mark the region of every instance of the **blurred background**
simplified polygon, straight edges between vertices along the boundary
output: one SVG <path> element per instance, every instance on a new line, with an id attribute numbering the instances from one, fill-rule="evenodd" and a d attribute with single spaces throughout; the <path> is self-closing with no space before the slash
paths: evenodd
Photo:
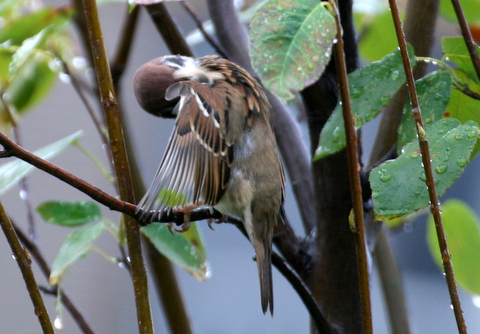
<path id="1" fill-rule="evenodd" d="M 261 313 L 257 274 L 253 248 L 235 227 L 225 224 L 215 226 L 216 231 L 212 231 L 203 223 L 199 223 L 205 242 L 212 276 L 205 282 L 198 281 L 181 269 L 176 269 L 190 318 L 197 333 L 309 333 L 309 317 L 302 303 L 286 280 L 274 269 L 275 312 L 273 317 Z M 390 234 L 403 277 L 414 333 L 456 333 L 456 326 L 444 278 L 441 272 L 434 264 L 428 252 L 425 239 L 425 217 Z M 137 329 L 132 286 L 128 272 L 117 265 L 107 261 L 95 251 L 72 267 L 63 281 L 62 286 L 98 333 L 110 334 L 136 333 Z M 133 96 L 132 81 L 136 69 L 144 63 L 168 52 L 146 12 L 142 10 L 130 61 L 122 82 L 122 104 L 126 113 L 125 124 L 129 127 L 137 156 L 146 183 L 152 179 L 171 131 L 173 121 L 153 117 L 140 109 Z M 58 80 L 53 91 L 34 111 L 21 119 L 20 130 L 23 146 L 30 150 L 35 150 L 80 130 L 84 131 L 80 142 L 106 164 L 105 152 L 86 112 L 77 95 L 70 85 Z M 8 334 L 37 333 L 41 331 L 19 270 L 3 234 L 0 235 L 0 332 Z M 40 171 L 35 171 L 28 179 L 32 203 L 35 207 L 45 200 L 90 200 L 87 196 Z M 53 162 L 109 193 L 114 195 L 114 190 L 94 164 L 75 148 L 71 147 L 54 159 Z M 113 56 L 126 12 L 125 4 L 109 4 L 99 7 L 108 54 Z M 479 187 L 472 186 L 472 181 L 478 179 L 480 168 L 478 158 L 467 167 L 465 172 L 444 198 L 455 197 L 464 199 L 479 213 Z M 38 242 L 50 265 L 70 230 L 43 223 L 37 215 Z M 17 186 L 0 198 L 8 213 L 17 224 L 26 230 L 26 211 Z M 372 298 L 375 333 L 389 333 L 375 269 L 373 267 Z M 480 309 L 475 306 L 471 296 L 460 292 L 469 333 L 480 333 Z M 184 34 L 191 31 L 195 25 L 177 3 L 167 3 L 168 7 Z M 157 333 L 166 333 L 167 329 L 153 286 L 150 287 L 151 303 Z M 287 195 L 287 210 L 290 220 L 299 235 L 303 233 L 290 189 Z M 95 245 L 114 257 L 119 255 L 114 238 L 105 233 Z M 377 120 L 366 125 L 363 135 L 366 162 L 377 126 Z M 460 35 L 457 26 L 438 19 L 437 37 Z M 64 333 L 81 333 L 65 310 L 62 316 Z M 204 1 L 191 2 L 201 19 L 208 19 Z M 45 296 L 51 318 L 57 317 L 54 297 Z M 203 44 L 193 48 L 198 56 L 213 52 Z M 43 2 L 50 6 L 65 6 L 69 1 L 51 0 Z M 34 269 L 39 284 L 48 285 L 35 264 Z M 103 215 L 118 221 L 118 215 L 104 208 Z M 438 40 L 432 57 L 442 57 Z"/>

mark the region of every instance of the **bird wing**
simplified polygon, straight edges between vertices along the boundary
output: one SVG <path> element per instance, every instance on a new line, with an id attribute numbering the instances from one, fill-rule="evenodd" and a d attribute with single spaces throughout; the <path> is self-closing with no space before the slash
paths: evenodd
<path id="1" fill-rule="evenodd" d="M 204 205 L 213 206 L 218 202 L 224 193 L 230 177 L 230 169 L 233 159 L 233 141 L 227 139 L 228 104 L 225 98 L 225 91 L 221 85 L 211 87 L 195 81 L 182 81 L 174 84 L 167 90 L 166 99 L 173 99 L 180 95 L 180 100 L 176 107 L 179 111 L 173 132 L 161 163 L 150 187 L 138 206 L 144 210 L 145 214 L 153 210 L 157 212 L 161 211 L 168 207 L 182 205 L 193 202 L 202 201 Z"/>

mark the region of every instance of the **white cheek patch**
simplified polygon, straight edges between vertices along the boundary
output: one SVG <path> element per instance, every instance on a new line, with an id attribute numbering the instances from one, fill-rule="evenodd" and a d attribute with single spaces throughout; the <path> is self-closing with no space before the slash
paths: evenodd
<path id="1" fill-rule="evenodd" d="M 175 71 L 173 75 L 175 79 L 189 78 L 191 80 L 202 82 L 206 81 L 209 85 L 213 84 L 215 80 L 221 80 L 225 79 L 224 75 L 218 72 L 214 71 L 209 71 L 199 65 L 195 59 L 191 58 L 186 58 L 182 67 Z"/>

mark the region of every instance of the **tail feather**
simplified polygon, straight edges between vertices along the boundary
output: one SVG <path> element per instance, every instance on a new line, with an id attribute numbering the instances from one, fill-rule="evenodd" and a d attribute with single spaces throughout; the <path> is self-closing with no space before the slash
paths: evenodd
<path id="1" fill-rule="evenodd" d="M 271 242 L 266 237 L 266 240 L 256 240 L 254 245 L 256 254 L 256 258 L 259 276 L 260 283 L 261 301 L 263 313 L 265 314 L 269 308 L 272 317 L 273 315 L 273 289 L 272 280 L 271 257 L 271 253 L 272 249 Z"/>

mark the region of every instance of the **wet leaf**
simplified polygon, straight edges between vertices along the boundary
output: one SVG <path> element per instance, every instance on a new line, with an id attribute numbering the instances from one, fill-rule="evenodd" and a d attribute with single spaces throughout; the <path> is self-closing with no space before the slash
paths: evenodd
<path id="1" fill-rule="evenodd" d="M 442 37 L 442 47 L 445 58 L 453 62 L 477 83 L 480 83 L 470 57 L 468 50 L 462 37 Z M 480 47 L 476 46 L 477 53 L 480 53 Z M 480 12 L 480 2 L 479 4 L 479 14 Z"/>
<path id="2" fill-rule="evenodd" d="M 381 60 L 370 64 L 351 73 L 348 77 L 352 111 L 356 120 L 356 129 L 360 128 L 363 124 L 374 118 L 389 102 L 392 97 L 405 81 L 402 61 L 399 50 L 385 57 Z M 339 102 L 320 134 L 319 145 L 316 151 L 314 158 L 316 160 L 337 152 L 346 147 L 345 132 L 342 111 L 342 106 Z M 409 53 L 412 64 L 416 63 L 412 48 L 409 46 Z"/>
<path id="3" fill-rule="evenodd" d="M 461 2 L 462 8 L 468 23 L 472 23 L 480 21 L 480 0 L 462 0 Z M 439 9 L 442 16 L 454 22 L 457 22 L 456 15 L 452 5 L 451 0 L 441 0 Z"/>
<path id="4" fill-rule="evenodd" d="M 105 228 L 105 224 L 102 222 L 98 222 L 98 223 L 86 225 L 71 233 L 67 238 L 65 242 L 61 247 L 52 265 L 52 270 L 50 275 L 49 282 L 51 285 L 55 285 L 65 274 L 72 264 L 87 255 L 91 248 L 94 241 L 98 238 Z"/>
<path id="5" fill-rule="evenodd" d="M 50 7 L 46 8 L 43 8 L 34 12 L 19 17 L 17 16 L 5 17 L 5 21 L 2 25 L 2 29 L 0 29 L 0 44 L 8 40 L 14 45 L 20 45 L 27 39 L 38 34 L 41 31 L 48 27 L 52 29 L 62 27 L 71 17 L 73 12 L 70 7 Z"/>
<path id="6" fill-rule="evenodd" d="M 458 119 L 462 123 L 472 120 L 479 124 L 480 124 L 480 100 L 475 99 L 468 96 L 453 86 L 452 87 L 450 100 L 445 112 L 444 116 Z M 464 72 L 456 68 L 455 72 L 458 78 L 469 87 L 470 90 L 480 95 L 480 85 L 476 83 Z M 480 150 L 480 141 L 476 143 L 476 144 L 471 156 L 472 159 Z"/>
<path id="7" fill-rule="evenodd" d="M 372 191 L 372 196 L 376 218 L 380 220 L 393 218 L 408 214 L 427 206 L 430 202 L 425 182 L 426 178 L 422 163 L 418 142 L 414 141 L 405 147 L 402 154 L 396 159 L 388 161 L 371 170 L 370 175 L 370 180 Z M 470 155 L 477 140 L 478 132 L 478 127 L 475 122 L 469 121 L 462 125 L 455 119 L 442 119 L 425 128 L 429 145 L 436 188 L 439 198 L 450 187 L 461 174 L 468 163 Z"/>
<path id="8" fill-rule="evenodd" d="M 159 223 L 154 223 L 141 228 L 142 233 L 150 240 L 157 250 L 173 262 L 183 268 L 199 280 L 203 280 L 207 279 L 209 275 L 204 245 L 196 224 L 192 222 L 190 229 L 186 232 L 173 235 L 165 224 Z"/>
<path id="9" fill-rule="evenodd" d="M 426 128 L 432 123 L 442 118 L 450 98 L 450 93 L 452 86 L 452 82 L 450 74 L 445 71 L 436 71 L 429 74 L 421 79 L 416 81 L 417 92 L 423 120 Z M 409 99 L 404 108 L 402 122 L 399 128 L 398 133 L 397 151 L 400 154 L 403 147 L 411 141 L 417 140 L 415 122 L 411 114 L 412 107 Z"/>
<path id="10" fill-rule="evenodd" d="M 41 215 L 42 219 L 47 223 L 70 227 L 82 225 L 99 220 L 102 216 L 99 206 L 96 203 L 87 201 L 49 201 L 41 204 L 36 208 L 37 212 Z"/>
<path id="11" fill-rule="evenodd" d="M 0 195 L 4 193 L 35 169 L 33 166 L 21 160 L 17 159 L 16 160 L 6 163 L 0 166 Z M 33 152 L 36 155 L 46 160 L 50 159 L 61 152 L 80 138 L 82 132 L 80 131 L 58 141 Z"/>
<path id="12" fill-rule="evenodd" d="M 480 295 L 480 222 L 478 217 L 472 209 L 464 202 L 457 200 L 448 200 L 441 207 L 443 224 L 447 238 L 448 248 L 450 253 L 456 281 L 462 288 L 475 295 Z M 428 221 L 427 238 L 428 243 L 431 254 L 439 268 L 443 271 L 440 249 L 433 219 L 431 216 Z"/>
<path id="13" fill-rule="evenodd" d="M 257 11 L 250 24 L 250 53 L 253 66 L 262 80 L 263 84 L 285 102 L 291 100 L 297 92 L 310 85 L 319 78 L 330 58 L 332 45 L 336 35 L 336 27 L 334 18 L 328 10 L 317 0 L 299 0 L 295 1 L 289 0 L 270 0 Z"/>

